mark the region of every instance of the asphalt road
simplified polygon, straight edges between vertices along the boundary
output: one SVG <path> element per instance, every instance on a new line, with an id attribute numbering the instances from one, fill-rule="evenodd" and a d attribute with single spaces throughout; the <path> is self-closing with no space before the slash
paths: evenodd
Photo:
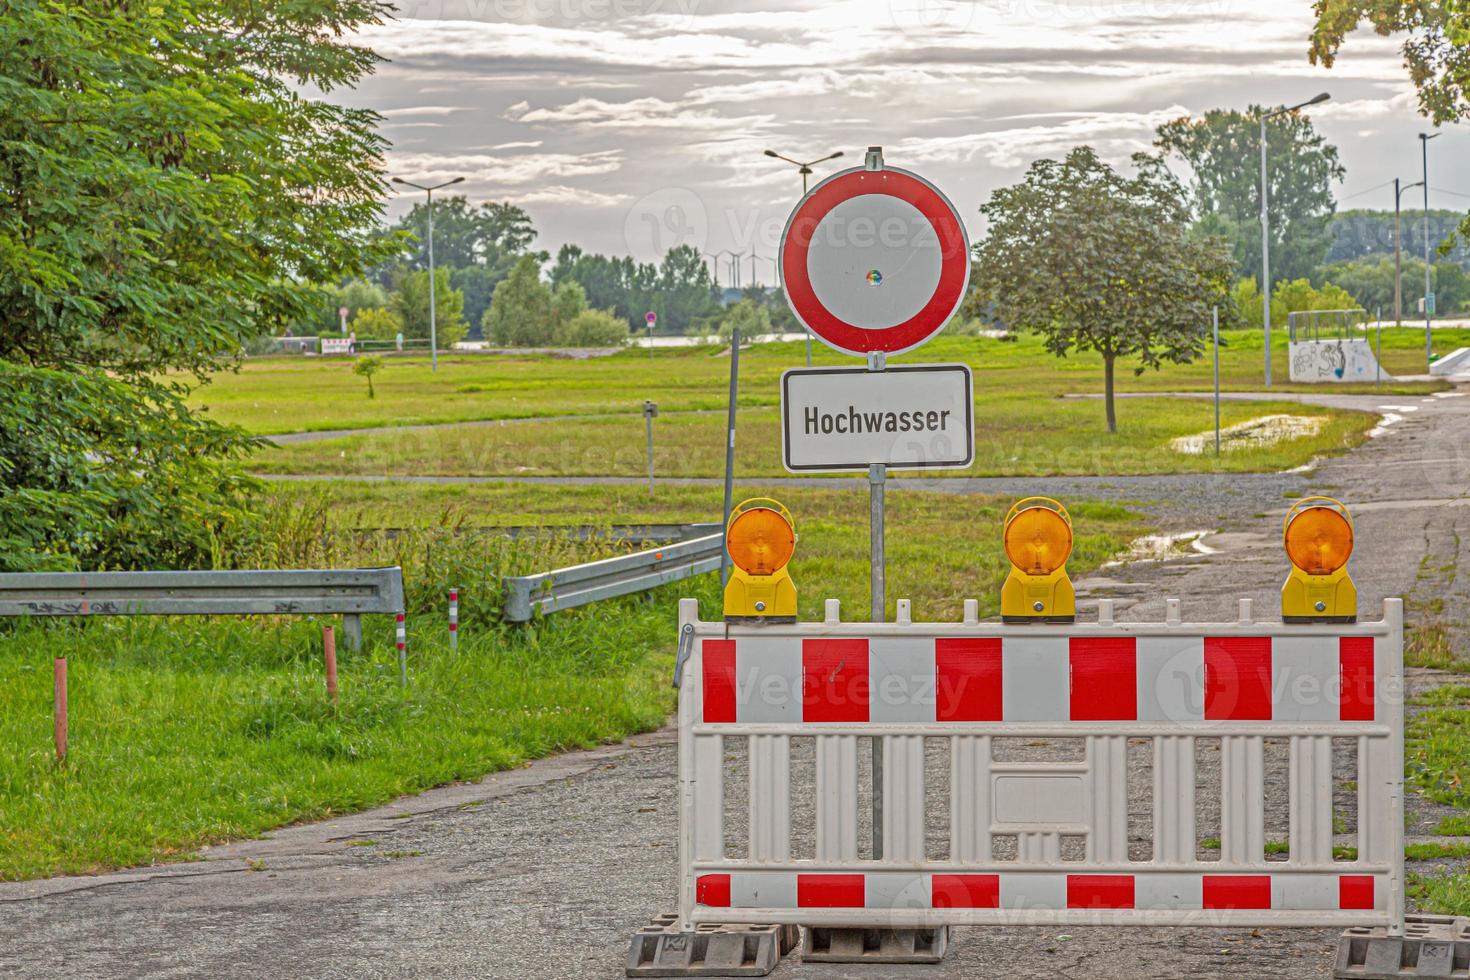
<path id="1" fill-rule="evenodd" d="M 34 978 L 608 978 L 620 976 L 629 935 L 653 914 L 672 907 L 675 894 L 675 751 L 669 731 L 593 752 L 561 756 L 472 784 L 443 788 L 360 815 L 279 831 L 268 839 L 210 849 L 201 862 L 92 877 L 0 884 L 0 976 Z M 1181 598 L 1187 620 L 1233 618 L 1237 597 L 1251 596 L 1263 616 L 1274 615 L 1283 568 L 1277 536 L 1286 492 L 1330 492 L 1353 505 L 1359 534 L 1353 569 L 1366 618 L 1386 595 L 1443 595 L 1447 610 L 1463 609 L 1470 585 L 1470 397 L 1431 397 L 1383 400 L 1411 410 L 1370 444 L 1309 474 L 1150 482 L 1160 527 L 1185 530 L 1210 517 L 1209 555 L 1125 565 L 1079 583 L 1085 616 L 1101 596 L 1115 599 L 1120 619 L 1156 619 L 1167 595 Z M 806 965 L 791 957 L 774 974 L 783 978 L 1246 977 L 1328 977 L 1335 935 L 1326 930 L 1094 929 L 956 929 L 947 961 L 938 967 L 871 968 Z M 1064 492 L 1072 481 L 1023 481 L 1029 493 Z M 1410 831 L 1423 834 L 1436 813 L 1416 802 Z M 1170 497 L 1192 494 L 1189 506 L 1170 508 Z"/>

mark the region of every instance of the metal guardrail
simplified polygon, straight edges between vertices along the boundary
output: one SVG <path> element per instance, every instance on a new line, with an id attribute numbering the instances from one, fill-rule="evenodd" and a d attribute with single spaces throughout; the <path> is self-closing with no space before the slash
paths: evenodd
<path id="1" fill-rule="evenodd" d="M 537 610 L 548 613 L 576 607 L 600 600 L 647 590 L 665 584 L 719 569 L 724 551 L 724 533 L 715 533 L 658 548 L 527 576 L 509 576 L 504 579 L 504 618 L 511 622 L 528 622 Z"/>
<path id="2" fill-rule="evenodd" d="M 1363 309 L 1346 310 L 1313 310 L 1295 311 L 1288 313 L 1289 341 L 1294 342 L 1319 341 L 1325 333 L 1328 340 L 1340 340 L 1363 339 L 1368 335 L 1368 312 Z"/>
<path id="3" fill-rule="evenodd" d="M 0 616 L 199 615 L 292 615 L 343 614 L 345 639 L 353 650 L 361 647 L 361 614 L 397 614 L 405 611 L 402 571 L 400 567 L 343 570 L 138 571 L 63 573 L 0 573 Z"/>

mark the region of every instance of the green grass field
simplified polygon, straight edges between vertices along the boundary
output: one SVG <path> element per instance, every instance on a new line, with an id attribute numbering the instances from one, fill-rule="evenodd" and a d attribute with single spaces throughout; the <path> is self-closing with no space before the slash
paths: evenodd
<path id="1" fill-rule="evenodd" d="M 1229 448 L 1222 454 L 1183 455 L 1169 445 L 1176 438 L 1213 430 L 1213 403 L 1207 399 L 1130 398 L 1119 402 L 1119 432 L 1108 435 L 1100 400 L 1024 397 L 995 393 L 976 397 L 976 461 L 969 469 L 918 471 L 913 476 L 1002 476 L 1095 475 L 1285 470 L 1357 446 L 1378 416 L 1286 402 L 1222 401 L 1222 424 L 1226 426 L 1268 414 L 1321 417 L 1324 427 L 1316 433 L 1266 447 Z M 282 446 L 261 451 L 252 461 L 252 469 L 265 474 L 468 476 L 639 476 L 647 473 L 645 422 L 639 414 L 622 417 L 380 432 Z M 725 414 L 664 414 L 654 421 L 655 472 L 664 477 L 715 477 L 724 474 Z M 769 408 L 742 408 L 738 419 L 736 472 L 743 478 L 789 476 L 782 466 L 779 410 Z"/>
<path id="2" fill-rule="evenodd" d="M 436 375 L 423 357 L 392 357 L 374 381 L 379 396 L 369 400 L 363 379 L 352 374 L 350 359 L 267 358 L 247 362 L 238 373 L 225 373 L 193 394 L 193 404 L 207 406 L 214 417 L 265 434 L 312 430 L 609 413 L 637 413 L 644 399 L 654 399 L 664 411 L 716 410 L 726 403 L 729 357 L 716 348 L 656 349 L 654 353 L 632 348 L 609 357 L 579 360 L 544 355 L 457 355 L 441 357 Z M 892 363 L 963 362 L 974 367 L 977 401 L 992 396 L 1049 401 L 1067 393 L 1101 393 L 1101 360 L 1093 354 L 1059 359 L 1045 351 L 1036 337 L 1026 336 L 1012 342 L 988 338 L 942 337 Z M 741 354 L 741 407 L 776 407 L 779 403 L 778 379 L 782 370 L 805 365 L 805 343 L 762 344 Z M 1213 365 L 1208 354 L 1199 361 L 1134 376 L 1132 362 L 1119 362 L 1119 391 L 1209 390 Z M 1222 351 L 1222 388 L 1233 391 L 1261 389 L 1263 353 L 1259 337 L 1249 331 L 1228 331 Z M 1422 332 L 1384 331 L 1384 368 L 1395 373 L 1423 373 Z M 1439 382 L 1387 382 L 1378 390 L 1372 385 L 1334 385 L 1329 390 L 1341 392 L 1415 393 L 1443 387 Z M 1328 391 L 1329 385 L 1288 385 L 1285 334 L 1273 346 L 1277 390 Z M 1443 353 L 1470 343 L 1470 331 L 1440 331 L 1434 338 Z M 816 344 L 813 364 L 854 366 L 861 362 Z M 1126 404 L 1121 411 L 1124 427 L 1129 413 Z"/>

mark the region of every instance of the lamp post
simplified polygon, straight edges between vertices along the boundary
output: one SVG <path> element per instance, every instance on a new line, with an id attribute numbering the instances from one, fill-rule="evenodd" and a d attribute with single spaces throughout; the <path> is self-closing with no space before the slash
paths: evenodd
<path id="1" fill-rule="evenodd" d="M 1427 142 L 1441 134 L 1429 134 L 1421 133 L 1417 135 L 1421 141 L 1422 161 L 1422 177 L 1424 208 L 1423 230 L 1424 267 L 1424 299 L 1426 371 L 1430 370 L 1430 364 L 1432 360 L 1432 336 L 1431 332 L 1432 300 L 1429 234 L 1430 221 L 1428 204 L 1427 165 Z"/>
<path id="2" fill-rule="evenodd" d="M 436 287 L 433 244 L 433 191 L 462 182 L 466 178 L 460 177 L 432 186 L 424 186 L 395 176 L 391 182 L 424 191 L 427 196 L 428 224 L 428 250 L 429 278 L 428 287 L 430 307 L 431 349 L 431 372 L 437 372 Z"/>
<path id="3" fill-rule="evenodd" d="M 1402 251 L 1402 241 L 1400 219 L 1400 202 L 1402 192 L 1420 185 L 1420 181 L 1400 187 L 1400 179 L 1394 178 L 1395 196 L 1395 299 L 1394 297 L 1396 326 L 1402 327 L 1401 263 Z"/>
<path id="4" fill-rule="evenodd" d="M 838 158 L 843 156 L 843 151 L 837 151 L 819 159 L 804 163 L 779 154 L 772 150 L 766 149 L 764 155 L 798 166 L 802 178 L 803 192 L 804 198 L 808 190 L 808 178 L 813 172 L 811 168 L 815 164 Z M 806 330 L 807 336 L 806 363 L 809 368 L 812 362 L 812 336 L 810 330 Z M 778 285 L 781 285 L 780 269 L 776 267 L 775 272 Z"/>
<path id="5" fill-rule="evenodd" d="M 1270 302 L 1271 286 L 1269 267 L 1269 226 L 1267 160 L 1267 121 L 1278 116 L 1291 113 L 1307 106 L 1321 103 L 1329 99 L 1331 94 L 1324 92 L 1307 101 L 1260 115 L 1260 216 L 1262 231 L 1262 277 L 1264 348 L 1264 368 L 1265 386 L 1270 387 L 1272 382 L 1271 329 Z"/>
<path id="6" fill-rule="evenodd" d="M 789 163 L 798 167 L 802 177 L 803 191 L 803 197 L 808 191 L 808 177 L 813 173 L 811 169 L 813 165 L 843 156 L 843 151 L 837 151 L 815 160 L 807 162 L 801 162 L 779 154 L 772 150 L 764 150 L 764 155 Z"/>

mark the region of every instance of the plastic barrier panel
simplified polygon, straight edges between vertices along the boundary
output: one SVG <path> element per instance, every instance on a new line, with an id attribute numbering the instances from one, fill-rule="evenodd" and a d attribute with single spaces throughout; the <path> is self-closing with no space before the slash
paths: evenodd
<path id="1" fill-rule="evenodd" d="M 699 621 L 696 601 L 681 602 L 680 627 L 694 630 L 679 689 L 681 920 L 685 923 L 792 923 L 815 926 L 910 928 L 952 924 L 1382 926 L 1397 934 L 1403 926 L 1402 765 L 1402 605 L 1389 599 L 1380 623 L 1289 624 L 1252 622 L 1247 599 L 1235 623 L 1183 624 L 1171 599 L 1166 623 L 1112 623 L 1111 603 L 1103 601 L 1099 623 L 1006 625 L 978 622 L 973 601 L 961 623 L 911 623 L 902 600 L 897 623 L 842 623 L 831 599 L 823 623 L 753 626 Z M 882 860 L 860 856 L 865 736 L 882 736 Z M 1267 829 L 1284 809 L 1284 841 L 1268 842 Z M 1218 780 L 1218 814 L 1212 793 L 1199 791 L 1205 780 Z M 743 779 L 749 805 L 726 791 Z"/>

